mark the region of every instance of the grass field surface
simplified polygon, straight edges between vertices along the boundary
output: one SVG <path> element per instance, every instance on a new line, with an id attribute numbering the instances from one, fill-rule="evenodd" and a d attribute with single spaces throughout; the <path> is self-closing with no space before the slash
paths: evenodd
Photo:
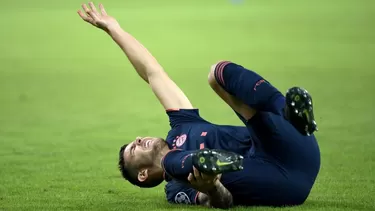
<path id="1" fill-rule="evenodd" d="M 0 210 L 157 210 L 161 211 L 206 210 L 201 207 L 179 206 L 168 204 L 165 199 L 164 184 L 155 189 L 143 190 L 130 185 L 122 179 L 117 168 L 118 151 L 120 146 L 136 137 L 145 135 L 165 137 L 169 128 L 167 116 L 148 86 L 139 78 L 122 52 L 106 34 L 81 21 L 76 13 L 82 2 L 77 0 L 55 1 L 38 0 L 34 1 L 18 1 L 2 0 L 0 11 Z M 234 210 L 283 210 L 326 211 L 375 210 L 375 167 L 374 126 L 375 54 L 374 1 L 352 0 L 312 1 L 292 0 L 282 1 L 270 0 L 266 1 L 256 0 L 230 1 L 224 0 L 155 1 L 147 0 L 102 0 L 108 13 L 116 17 L 124 28 L 140 40 L 154 55 L 200 111 L 203 117 L 215 123 L 242 125 L 228 106 L 217 97 L 207 84 L 207 74 L 211 65 L 220 60 L 231 60 L 260 73 L 283 92 L 293 85 L 305 87 L 312 95 L 315 102 L 315 113 L 320 131 L 316 133 L 322 152 L 322 168 L 313 191 L 304 205 L 292 208 L 234 208 Z"/>

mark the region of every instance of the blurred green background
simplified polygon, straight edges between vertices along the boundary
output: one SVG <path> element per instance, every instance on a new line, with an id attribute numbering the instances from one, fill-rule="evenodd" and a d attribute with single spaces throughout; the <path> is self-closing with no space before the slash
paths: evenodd
<path id="1" fill-rule="evenodd" d="M 150 190 L 142 190 L 130 185 L 122 179 L 117 168 L 118 147 L 140 135 L 145 135 L 165 137 L 169 129 L 168 120 L 162 107 L 148 87 L 138 76 L 122 52 L 106 34 L 82 21 L 76 13 L 82 2 L 77 0 L 55 1 L 38 0 L 34 1 L 18 1 L 2 0 L 0 11 L 0 210 L 204 210 L 199 207 L 169 205 L 165 199 L 163 186 Z M 246 0 L 236 3 L 226 0 L 153 1 L 149 0 L 103 0 L 107 12 L 118 19 L 122 26 L 137 38 L 150 50 L 205 118 L 219 124 L 241 124 L 229 107 L 217 97 L 207 84 L 207 74 L 211 65 L 220 60 L 231 60 L 260 73 L 283 92 L 293 85 L 305 87 L 313 96 L 315 103 L 315 113 L 320 130 L 317 134 L 322 152 L 322 169 L 316 184 L 305 205 L 284 210 L 375 210 L 375 187 L 374 106 L 375 2 L 370 0 L 349 0 L 313 1 L 291 0 L 282 1 L 270 0 Z M 253 210 L 272 210 L 276 209 L 260 207 Z"/>

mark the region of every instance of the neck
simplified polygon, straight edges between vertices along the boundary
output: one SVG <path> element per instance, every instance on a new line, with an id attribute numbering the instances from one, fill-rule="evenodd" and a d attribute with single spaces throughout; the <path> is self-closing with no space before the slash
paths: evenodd
<path id="1" fill-rule="evenodd" d="M 167 147 L 165 147 L 161 150 L 160 151 L 156 157 L 154 162 L 155 162 L 154 164 L 155 168 L 158 168 L 156 169 L 163 173 L 164 169 L 163 171 L 162 162 L 161 164 L 162 160 L 166 154 L 171 150 L 166 146 Z"/>

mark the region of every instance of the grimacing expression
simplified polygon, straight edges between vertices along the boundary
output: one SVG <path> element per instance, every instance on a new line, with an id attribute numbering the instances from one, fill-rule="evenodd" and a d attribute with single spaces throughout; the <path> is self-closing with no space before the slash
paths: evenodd
<path id="1" fill-rule="evenodd" d="M 129 166 L 139 169 L 142 168 L 152 168 L 155 162 L 155 159 L 160 152 L 162 148 L 166 145 L 166 143 L 162 138 L 148 137 L 138 137 L 126 147 L 124 151 L 124 158 Z"/>

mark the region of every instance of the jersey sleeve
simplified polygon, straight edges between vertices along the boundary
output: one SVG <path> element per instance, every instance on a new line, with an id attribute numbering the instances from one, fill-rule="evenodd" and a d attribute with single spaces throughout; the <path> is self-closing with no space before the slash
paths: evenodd
<path id="1" fill-rule="evenodd" d="M 194 151 L 172 150 L 171 150 L 162 158 L 161 165 L 164 171 L 164 176 L 167 181 L 171 179 L 176 179 L 180 181 L 186 181 L 187 183 L 187 178 L 191 172 L 193 172 L 192 156 L 191 156 Z"/>
<path id="2" fill-rule="evenodd" d="M 188 185 L 178 181 L 174 180 L 168 182 L 165 187 L 165 191 L 166 197 L 168 202 L 174 204 L 179 204 L 198 205 L 198 200 L 197 202 L 199 192 L 198 191 L 194 189 L 189 187 Z"/>
<path id="3" fill-rule="evenodd" d="M 168 115 L 171 128 L 173 128 L 183 124 L 186 124 L 200 122 L 208 122 L 202 118 L 199 113 L 199 110 L 197 109 L 168 109 L 170 110 L 166 110 L 167 115 Z"/>

